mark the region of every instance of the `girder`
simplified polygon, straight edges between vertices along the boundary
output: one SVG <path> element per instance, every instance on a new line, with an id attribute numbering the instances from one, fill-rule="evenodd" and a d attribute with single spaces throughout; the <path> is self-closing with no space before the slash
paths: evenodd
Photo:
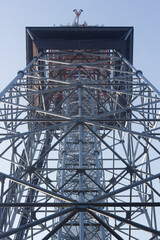
<path id="1" fill-rule="evenodd" d="M 0 140 L 1 147 L 0 152 L 1 165 L 0 182 L 1 187 L 0 208 L 0 239 L 12 239 L 16 240 L 33 239 L 56 239 L 105 240 L 124 239 L 128 240 L 145 238 L 158 240 L 160 233 L 158 216 L 160 204 L 159 183 L 160 174 L 159 169 L 160 152 L 158 148 L 160 139 L 159 130 L 160 93 L 143 75 L 142 72 L 136 70 L 128 60 L 116 49 L 108 49 L 84 49 L 56 50 L 46 49 L 37 56 L 24 70 L 19 72 L 17 76 L 0 94 L 0 127 L 1 131 Z"/>

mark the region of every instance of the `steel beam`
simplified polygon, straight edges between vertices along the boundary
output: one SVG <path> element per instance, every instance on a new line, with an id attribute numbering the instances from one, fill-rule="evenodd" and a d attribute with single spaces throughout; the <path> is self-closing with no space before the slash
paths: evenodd
<path id="1" fill-rule="evenodd" d="M 74 200 L 70 198 L 68 198 L 59 194 L 55 192 L 51 191 L 48 190 L 30 183 L 26 181 L 21 180 L 14 177 L 12 177 L 6 174 L 0 172 L 0 176 L 7 178 L 14 182 L 19 184 L 30 188 L 36 190 L 34 191 L 38 191 L 42 193 L 50 196 L 54 198 L 69 202 L 74 202 Z"/>
<path id="2" fill-rule="evenodd" d="M 157 235 L 158 236 L 160 236 L 160 231 L 158 231 L 154 229 L 138 223 L 134 221 L 130 220 L 127 219 L 116 215 L 108 212 L 107 211 L 103 211 L 92 207 L 90 208 L 89 209 L 89 210 L 94 212 L 102 214 L 102 215 L 110 217 L 115 219 L 121 222 L 123 222 L 138 228 L 143 230 Z"/>
<path id="3" fill-rule="evenodd" d="M 106 231 L 109 231 L 113 237 L 114 236 L 116 239 L 120 240 L 123 240 L 123 238 L 122 238 L 109 226 L 104 222 L 100 219 L 102 218 L 99 218 L 96 214 L 89 210 L 88 209 L 88 213 L 92 215 L 93 217 L 94 218 L 104 227 L 108 230 Z"/>
<path id="4" fill-rule="evenodd" d="M 57 225 L 55 227 L 52 231 L 45 236 L 42 240 L 47 240 L 51 237 L 61 228 L 77 213 L 76 209 L 75 211 L 74 211 L 69 214 Z"/>
<path id="5" fill-rule="evenodd" d="M 4 239 L 6 237 L 10 236 L 23 230 L 26 229 L 36 226 L 44 222 L 51 220 L 60 216 L 66 214 L 75 210 L 75 207 L 73 207 L 63 210 L 60 211 L 62 212 L 55 213 L 51 215 L 38 220 L 36 220 L 33 222 L 31 222 L 16 229 L 11 230 L 5 233 L 0 234 L 0 239 Z"/>

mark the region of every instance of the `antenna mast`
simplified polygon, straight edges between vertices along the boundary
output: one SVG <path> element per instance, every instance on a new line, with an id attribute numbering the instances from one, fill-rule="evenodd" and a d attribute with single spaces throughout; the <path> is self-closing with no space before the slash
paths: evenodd
<path id="1" fill-rule="evenodd" d="M 73 27 L 74 25 L 79 26 L 79 18 L 81 14 L 82 11 L 83 13 L 83 11 L 81 8 L 78 12 L 77 9 L 74 9 L 73 12 L 75 12 L 76 16 L 74 22 L 73 23 Z"/>

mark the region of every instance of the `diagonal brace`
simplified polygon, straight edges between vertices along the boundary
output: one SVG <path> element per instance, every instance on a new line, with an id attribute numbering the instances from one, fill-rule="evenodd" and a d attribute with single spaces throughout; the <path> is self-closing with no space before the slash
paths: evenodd
<path id="1" fill-rule="evenodd" d="M 129 225 L 131 225 L 142 230 L 155 234 L 158 236 L 160 236 L 160 231 L 158 231 L 154 229 L 141 224 L 125 218 L 118 216 L 107 211 L 101 210 L 97 208 L 91 207 L 88 208 L 88 209 L 93 212 L 99 213 L 104 216 L 113 218 L 121 222 L 125 223 Z"/>
<path id="2" fill-rule="evenodd" d="M 75 207 L 70 207 L 72 208 L 68 208 L 61 211 L 53 214 L 49 216 L 42 218 L 33 222 L 31 222 L 27 224 L 21 226 L 21 227 L 14 229 L 11 230 L 7 232 L 3 233 L 0 235 L 0 239 L 4 239 L 4 238 L 14 234 L 23 230 L 27 229 L 31 227 L 33 227 L 42 223 L 53 219 L 68 213 L 74 211 L 75 209 Z"/>
<path id="3" fill-rule="evenodd" d="M 67 215 L 60 223 L 56 225 L 54 229 L 43 238 L 42 240 L 47 240 L 55 234 L 60 228 L 64 226 L 64 224 L 66 224 L 77 212 L 75 209 L 74 211 Z"/>
<path id="4" fill-rule="evenodd" d="M 31 183 L 26 182 L 26 181 L 15 178 L 16 177 L 11 177 L 11 176 L 0 172 L 0 176 L 4 176 L 4 177 L 9 179 L 14 182 L 24 186 L 26 186 L 37 191 L 39 191 L 45 194 L 58 199 L 69 202 L 73 202 L 75 201 L 67 197 L 61 195 L 55 192 L 50 191 L 44 188 L 38 186 Z"/>
<path id="5" fill-rule="evenodd" d="M 115 238 L 119 240 L 123 240 L 123 238 L 122 238 L 110 227 L 100 218 L 94 213 L 92 211 L 88 210 L 88 212 L 91 216 L 92 214 L 92 217 L 96 219 L 103 227 L 107 229 L 107 231 L 109 231 Z"/>

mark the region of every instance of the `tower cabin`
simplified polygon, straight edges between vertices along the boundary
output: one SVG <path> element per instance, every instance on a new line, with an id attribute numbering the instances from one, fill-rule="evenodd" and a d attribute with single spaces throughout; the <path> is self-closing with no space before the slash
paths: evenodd
<path id="1" fill-rule="evenodd" d="M 98 115 L 100 115 L 103 121 L 103 114 L 107 112 L 125 108 L 130 105 L 130 95 L 126 96 L 124 92 L 132 91 L 132 82 L 131 75 L 127 75 L 127 69 L 124 67 L 122 59 L 118 57 L 117 52 L 119 52 L 128 60 L 132 63 L 133 59 L 133 27 L 108 27 L 86 26 L 74 26 L 70 27 L 26 27 L 26 57 L 27 64 L 36 56 L 39 54 L 45 55 L 48 60 L 48 65 L 45 65 L 43 61 L 39 62 L 38 69 L 43 69 L 41 78 L 48 79 L 48 87 L 45 83 L 41 82 L 43 89 L 49 87 L 54 89 L 65 81 L 78 82 L 78 76 L 80 73 L 82 83 L 94 85 L 94 93 L 92 90 L 92 94 L 97 102 L 94 112 Z M 63 91 L 58 90 L 45 96 L 45 102 L 47 110 L 52 111 L 54 108 L 60 115 L 63 111 Z M 119 113 L 108 117 L 108 121 L 104 116 L 104 120 L 109 122 L 106 124 L 114 124 L 119 119 L 121 125 L 125 125 L 125 117 L 129 118 L 130 113 L 123 111 Z M 35 93 L 34 100 L 34 105 L 39 107 L 41 103 Z M 36 91 L 40 87 L 37 82 Z M 121 94 L 116 93 L 117 89 Z"/>

